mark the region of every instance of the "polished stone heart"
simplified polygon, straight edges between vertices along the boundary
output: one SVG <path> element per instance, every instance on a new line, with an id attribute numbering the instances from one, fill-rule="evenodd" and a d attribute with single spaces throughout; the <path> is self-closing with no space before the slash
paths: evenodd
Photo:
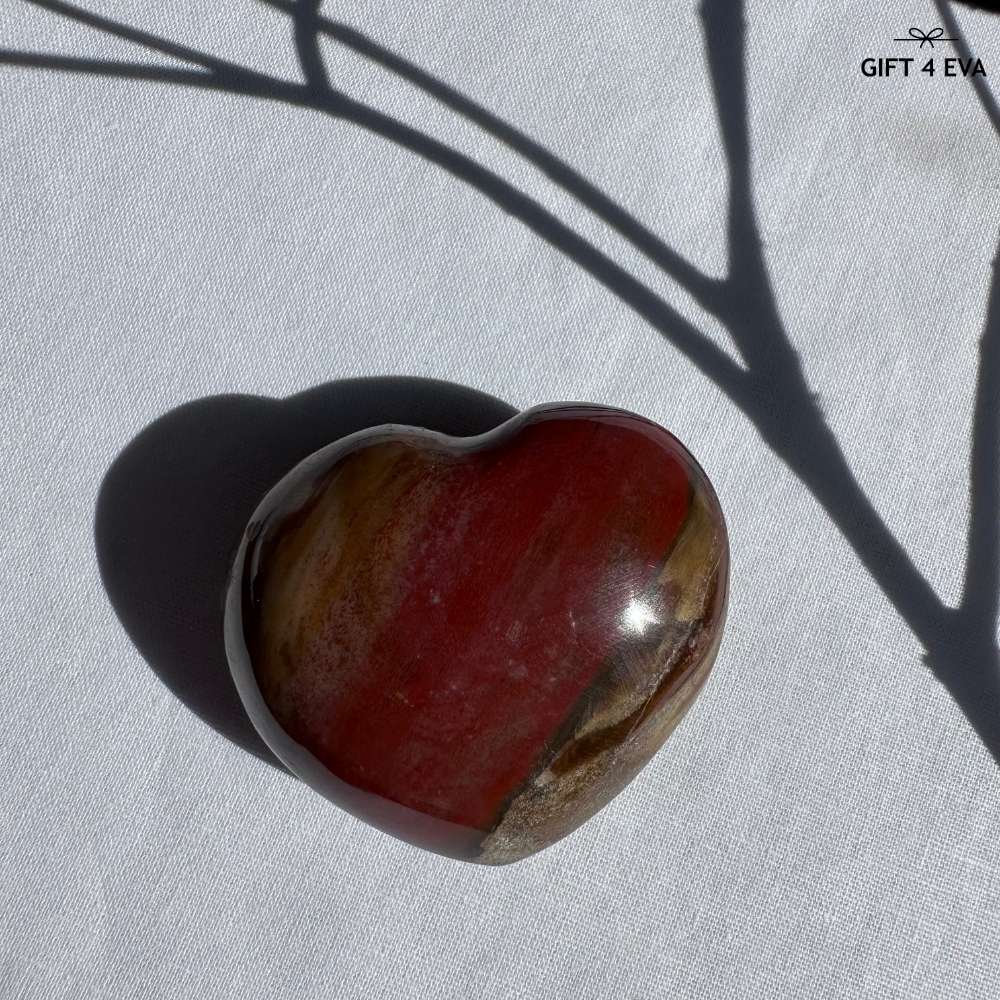
<path id="1" fill-rule="evenodd" d="M 634 414 L 587 404 L 558 404 L 531 409 L 480 438 L 453 438 L 411 427 L 381 426 L 335 442 L 298 465 L 265 498 L 248 527 L 236 560 L 227 598 L 226 644 L 233 675 L 249 715 L 266 741 L 291 770 L 338 804 L 397 837 L 447 855 L 486 864 L 522 859 L 567 835 L 616 795 L 661 746 L 703 685 L 719 647 L 726 604 L 729 550 L 722 513 L 707 478 L 684 447 L 664 429 Z"/>

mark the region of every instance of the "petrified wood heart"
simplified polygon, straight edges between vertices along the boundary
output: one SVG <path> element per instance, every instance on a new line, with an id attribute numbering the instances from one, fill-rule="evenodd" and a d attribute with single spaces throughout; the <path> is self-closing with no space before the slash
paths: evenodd
<path id="1" fill-rule="evenodd" d="M 450 856 L 489 864 L 521 860 L 571 832 L 616 795 L 660 747 L 703 685 L 718 649 L 726 606 L 729 550 L 722 513 L 707 478 L 684 447 L 661 427 L 630 413 L 586 404 L 558 404 L 531 409 L 484 436 L 459 440 L 411 427 L 383 426 L 337 441 L 297 466 L 266 497 L 246 530 L 227 596 L 226 643 L 235 681 L 250 717 L 277 755 L 301 778 L 356 815 L 405 840 Z"/>

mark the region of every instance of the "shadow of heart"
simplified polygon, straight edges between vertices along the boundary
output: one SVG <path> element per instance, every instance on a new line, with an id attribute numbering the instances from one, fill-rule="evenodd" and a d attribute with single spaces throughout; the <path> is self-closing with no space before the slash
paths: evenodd
<path id="1" fill-rule="evenodd" d="M 229 674 L 223 643 L 223 597 L 231 561 L 249 517 L 266 491 L 300 460 L 331 441 L 364 428 L 390 423 L 420 426 L 458 436 L 484 433 L 513 416 L 517 410 L 490 395 L 446 382 L 408 377 L 385 377 L 334 381 L 282 400 L 246 395 L 221 395 L 194 401 L 172 410 L 149 425 L 119 454 L 104 478 L 96 506 L 94 532 L 101 578 L 116 614 L 141 654 L 169 689 L 201 719 L 232 742 L 276 767 L 282 767 L 256 732 L 244 712 Z"/>

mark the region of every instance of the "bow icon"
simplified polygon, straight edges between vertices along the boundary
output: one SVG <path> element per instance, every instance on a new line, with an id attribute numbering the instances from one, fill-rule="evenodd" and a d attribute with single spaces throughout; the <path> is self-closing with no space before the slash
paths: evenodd
<path id="1" fill-rule="evenodd" d="M 926 42 L 933 49 L 935 40 L 941 40 L 945 30 L 940 26 L 926 33 L 919 28 L 913 27 L 909 29 L 909 36 L 913 39 L 919 41 L 921 50 Z"/>

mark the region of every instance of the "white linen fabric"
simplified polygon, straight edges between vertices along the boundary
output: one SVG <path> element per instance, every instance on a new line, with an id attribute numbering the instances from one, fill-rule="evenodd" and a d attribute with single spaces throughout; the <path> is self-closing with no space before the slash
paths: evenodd
<path id="1" fill-rule="evenodd" d="M 1000 993 L 1000 725 L 991 599 L 996 513 L 990 375 L 977 372 L 990 295 L 1000 216 L 1000 143 L 987 92 L 943 71 L 960 42 L 893 39 L 951 23 L 931 1 L 861 5 L 747 0 L 744 104 L 734 2 L 326 2 L 318 52 L 331 86 L 351 98 L 332 115 L 307 104 L 323 85 L 308 14 L 279 3 L 88 1 L 91 13 L 204 54 L 156 50 L 56 3 L 7 0 L 0 16 L 0 360 L 3 694 L 0 710 L 0 995 L 21 998 L 408 998 L 997 997 Z M 411 414 L 468 430 L 503 418 L 499 405 L 443 385 L 343 379 L 414 375 L 467 386 L 521 407 L 552 400 L 590 400 L 635 410 L 669 427 L 695 452 L 716 485 L 730 524 L 734 566 L 728 631 L 710 684 L 667 746 L 619 798 L 572 837 L 518 865 L 494 870 L 438 859 L 364 826 L 267 762 L 226 689 L 215 593 L 242 517 L 290 454 L 338 429 Z M 1000 74 L 1000 18 L 956 6 L 953 13 L 992 86 Z M 779 326 L 753 266 L 754 236 L 741 194 L 748 179 Z M 910 75 L 863 76 L 863 58 L 914 57 Z M 798 357 L 811 397 L 786 400 L 796 382 L 779 331 Z M 974 569 L 963 615 L 946 613 L 962 601 L 970 520 Z M 854 495 L 832 457 L 838 446 L 859 485 Z M 745 388 L 720 356 L 761 375 Z M 731 256 L 744 278 L 719 291 Z M 747 124 L 750 176 L 738 139 Z"/>

